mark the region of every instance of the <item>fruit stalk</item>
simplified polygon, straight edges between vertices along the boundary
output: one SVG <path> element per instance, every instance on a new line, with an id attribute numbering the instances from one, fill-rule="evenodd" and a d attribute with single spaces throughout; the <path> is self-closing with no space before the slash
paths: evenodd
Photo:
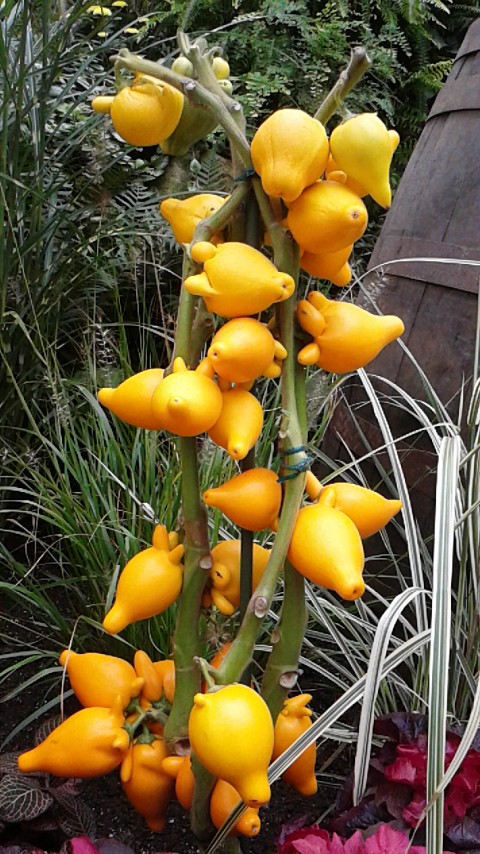
<path id="1" fill-rule="evenodd" d="M 171 749 L 175 750 L 177 742 L 187 738 L 188 720 L 195 693 L 200 690 L 200 672 L 197 661 L 200 651 L 200 630 L 201 600 L 211 563 L 206 511 L 200 499 L 200 488 L 198 476 L 198 462 L 195 437 L 180 437 L 178 441 L 182 474 L 182 502 L 185 554 L 183 587 L 178 609 L 177 621 L 174 638 L 174 656 L 176 675 L 175 699 L 165 728 L 164 736 Z M 175 356 L 190 360 L 190 335 L 196 300 L 182 287 L 179 306 L 175 345 Z M 195 266 L 185 251 L 183 269 L 184 277 L 192 272 Z"/>
<path id="2" fill-rule="evenodd" d="M 338 79 L 330 91 L 326 96 L 318 108 L 313 117 L 325 125 L 337 110 L 340 104 L 355 86 L 371 65 L 371 61 L 367 54 L 366 50 L 362 46 L 358 46 L 352 49 L 350 59 L 348 65 L 340 74 Z"/>
<path id="3" fill-rule="evenodd" d="M 261 581 L 250 601 L 236 638 L 216 675 L 217 684 L 227 684 L 239 680 L 253 654 L 253 649 L 259 628 L 271 604 L 279 574 L 283 567 L 304 489 L 305 474 L 300 471 L 297 476 L 286 481 L 283 506 L 271 555 Z M 288 353 L 282 368 L 282 406 L 285 416 L 281 432 L 281 450 L 302 446 L 303 436 L 297 408 L 296 373 L 296 353 L 294 343 L 294 327 L 295 295 L 279 306 L 280 338 Z M 298 280 L 298 248 L 282 229 L 278 228 L 272 236 L 275 265 Z M 253 179 L 256 195 L 265 224 L 269 228 L 274 216 L 268 197 L 264 193 L 259 180 Z M 302 450 L 287 457 L 289 465 L 303 463 L 307 454 Z"/>
<path id="4" fill-rule="evenodd" d="M 250 148 L 247 139 L 233 116 L 235 112 L 241 112 L 240 104 L 220 90 L 215 81 L 215 90 L 211 91 L 198 81 L 182 77 L 164 66 L 131 53 L 128 49 L 122 48 L 113 59 L 116 67 L 140 72 L 164 81 L 180 91 L 189 100 L 194 104 L 200 104 L 208 108 L 217 122 L 221 124 L 245 167 L 251 168 Z"/>

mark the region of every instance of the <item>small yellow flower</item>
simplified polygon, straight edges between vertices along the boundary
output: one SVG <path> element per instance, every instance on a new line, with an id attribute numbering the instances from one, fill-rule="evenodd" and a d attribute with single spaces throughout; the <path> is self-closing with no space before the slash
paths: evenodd
<path id="1" fill-rule="evenodd" d="M 108 7 L 99 5 L 93 5 L 88 7 L 86 11 L 92 15 L 105 16 L 111 16 L 112 14 L 111 10 Z"/>
<path id="2" fill-rule="evenodd" d="M 123 31 L 126 33 L 132 34 L 136 34 L 140 32 L 139 31 L 137 28 L 133 27 L 128 27 Z"/>
<path id="3" fill-rule="evenodd" d="M 126 1 L 127 0 L 114 0 L 114 1 L 112 4 L 113 7 L 118 7 L 122 8 L 127 6 L 128 5 Z"/>

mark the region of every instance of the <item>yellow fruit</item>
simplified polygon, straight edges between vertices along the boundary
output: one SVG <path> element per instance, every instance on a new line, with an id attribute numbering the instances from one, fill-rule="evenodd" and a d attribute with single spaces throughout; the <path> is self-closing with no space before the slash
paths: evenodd
<path id="1" fill-rule="evenodd" d="M 199 263 L 204 263 L 204 272 L 187 278 L 184 283 L 187 290 L 194 295 L 202 296 L 209 311 L 228 317 L 241 317 L 259 313 L 274 303 L 283 301 L 292 295 L 295 289 L 295 283 L 290 275 L 278 271 L 271 261 L 259 251 L 245 244 L 236 242 L 227 242 L 216 247 L 206 241 L 194 244 L 191 251 L 192 258 Z"/>
<path id="2" fill-rule="evenodd" d="M 89 653 L 79 654 L 67 649 L 62 652 L 59 658 L 59 662 L 67 671 L 71 686 L 77 698 L 84 707 L 111 707 L 119 695 L 121 699 L 122 708 L 127 707 L 131 699 L 139 694 L 143 686 L 143 681 L 127 661 L 113 656 L 97 653 Z"/>
<path id="3" fill-rule="evenodd" d="M 341 170 L 330 153 L 325 172 L 325 176 L 327 180 L 336 181 L 345 185 L 349 189 L 361 198 L 362 198 L 368 195 L 368 191 L 357 181 L 356 181 Z"/>
<path id="4" fill-rule="evenodd" d="M 209 429 L 220 418 L 223 402 L 222 393 L 209 374 L 214 375 L 205 360 L 195 371 L 187 370 L 184 360 L 178 357 L 174 363 L 173 372 L 162 380 L 152 396 L 152 415 L 163 428 L 179 436 L 195 436 Z"/>
<path id="5" fill-rule="evenodd" d="M 88 707 L 81 710 L 65 720 L 48 735 L 46 739 L 33 749 L 18 756 L 18 768 L 23 773 L 40 771 L 62 777 L 90 778 L 107 774 L 119 766 L 129 746 L 129 736 L 123 727 L 124 719 L 121 700 L 119 696 L 113 708 Z"/>
<path id="6" fill-rule="evenodd" d="M 114 127 L 118 134 L 129 144 L 137 146 L 147 146 L 156 145 L 170 136 L 179 122 L 183 107 L 183 95 L 177 90 L 165 83 L 158 81 L 155 83 L 147 82 L 125 87 L 115 96 L 110 112 Z"/>
<path id="7" fill-rule="evenodd" d="M 150 744 L 136 742 L 132 747 L 130 755 L 123 762 L 121 772 L 122 788 L 126 796 L 137 812 L 144 817 L 148 826 L 152 831 L 161 832 L 165 827 L 166 822 L 165 815 L 166 809 L 174 791 L 174 783 L 170 776 L 166 774 L 162 767 L 162 761 L 167 757 L 167 750 L 163 738 L 155 738 Z"/>
<path id="8" fill-rule="evenodd" d="M 241 317 L 232 320 L 222 326 L 213 337 L 207 356 L 215 371 L 218 375 L 229 382 L 240 383 L 250 382 L 262 375 L 270 377 L 280 376 L 281 370 L 280 362 L 286 358 L 287 352 L 280 342 L 276 341 L 265 325 L 250 317 Z"/>
<path id="9" fill-rule="evenodd" d="M 173 660 L 169 659 L 165 659 L 165 660 L 153 662 L 154 668 L 160 677 L 162 684 L 162 688 L 163 696 L 171 703 L 173 703 L 175 692 L 175 665 Z"/>
<path id="10" fill-rule="evenodd" d="M 240 569 L 241 547 L 240 540 L 225 540 L 216 545 L 211 552 L 213 564 L 209 574 L 212 586 L 210 591 L 213 602 L 219 611 L 226 615 L 232 615 L 240 603 Z M 270 555 L 270 551 L 254 543 L 252 557 L 252 590 L 256 589 L 263 575 Z"/>
<path id="11" fill-rule="evenodd" d="M 251 143 L 251 153 L 253 166 L 261 178 L 263 188 L 268 195 L 282 198 L 289 204 L 299 197 L 304 189 L 319 179 L 325 169 L 329 153 L 328 139 L 323 125 L 301 110 L 288 108 L 278 110 L 266 119 L 258 129 Z"/>
<path id="12" fill-rule="evenodd" d="M 389 182 L 389 171 L 392 158 L 399 136 L 391 137 L 385 125 L 375 113 L 363 113 L 345 121 L 333 130 L 330 141 L 332 154 L 338 166 L 342 170 L 352 179 L 359 182 L 381 206 L 388 208 L 391 203 L 391 192 Z"/>
<path id="13" fill-rule="evenodd" d="M 220 828 L 230 814 L 241 801 L 240 795 L 236 789 L 224 780 L 218 779 L 213 790 L 210 801 L 210 816 L 215 827 Z M 234 826 L 229 835 L 243 835 L 249 837 L 254 837 L 260 832 L 261 822 L 258 814 L 258 810 L 249 806 Z"/>
<path id="14" fill-rule="evenodd" d="M 352 274 L 349 264 L 347 262 L 353 247 L 351 244 L 334 253 L 315 254 L 307 252 L 303 253 L 300 260 L 300 264 L 301 268 L 310 274 L 318 278 L 328 280 L 339 287 L 346 286 L 350 282 Z"/>
<path id="15" fill-rule="evenodd" d="M 165 773 L 175 780 L 175 793 L 178 801 L 184 809 L 189 810 L 192 806 L 195 784 L 195 780 L 191 765 L 190 755 L 184 756 L 170 756 L 165 758 L 162 763 L 162 767 Z"/>
<path id="16" fill-rule="evenodd" d="M 208 431 L 210 438 L 219 446 L 225 449 L 232 458 L 236 460 L 244 459 L 259 437 L 263 426 L 263 410 L 257 399 L 250 392 L 237 387 L 222 393 L 223 404 L 219 418 Z"/>
<path id="17" fill-rule="evenodd" d="M 339 510 L 318 503 L 302 508 L 298 513 L 288 552 L 288 558 L 294 567 L 303 575 L 318 585 L 334 591 L 347 600 L 355 600 L 363 594 L 365 587 L 362 576 L 364 557 L 362 542 L 358 531 L 351 519 Z"/>
<path id="18" fill-rule="evenodd" d="M 167 220 L 171 227 L 175 238 L 179 244 L 190 243 L 193 238 L 195 229 L 199 222 L 208 217 L 222 206 L 226 198 L 212 194 L 200 194 L 183 200 L 171 198 L 165 199 L 160 206 L 160 214 Z M 212 238 L 214 244 L 220 239 L 220 235 Z"/>
<path id="19" fill-rule="evenodd" d="M 137 676 L 142 678 L 143 682 L 142 693 L 142 699 L 152 702 L 158 701 L 162 695 L 162 678 L 154 666 L 154 664 L 146 652 L 142 650 L 137 650 L 134 657 L 134 665 Z"/>
<path id="20" fill-rule="evenodd" d="M 372 535 L 381 529 L 399 512 L 402 507 L 401 501 L 393 499 L 387 499 L 375 491 L 354 484 L 346 483 L 330 483 L 320 492 L 319 503 L 327 503 L 344 513 L 353 521 L 362 539 Z"/>
<path id="21" fill-rule="evenodd" d="M 98 96 L 93 99 L 91 106 L 96 113 L 103 114 L 110 114 L 112 104 L 115 96 Z"/>
<path id="22" fill-rule="evenodd" d="M 274 745 L 272 760 L 278 758 L 298 738 L 312 726 L 311 721 L 312 711 L 306 708 L 306 704 L 311 701 L 312 696 L 308 694 L 301 694 L 285 700 L 283 708 L 279 715 L 275 724 L 274 737 Z M 317 782 L 315 774 L 316 750 L 315 742 L 303 752 L 288 768 L 282 775 L 282 779 L 291 785 L 303 795 L 308 796 L 314 795 L 317 790 Z"/>
<path id="23" fill-rule="evenodd" d="M 125 422 L 144 429 L 160 429 L 160 424 L 153 414 L 152 409 L 152 396 L 162 379 L 164 373 L 163 369 L 148 369 L 132 376 L 115 388 L 104 388 L 100 389 L 97 396 L 100 403 Z"/>
<path id="24" fill-rule="evenodd" d="M 196 693 L 189 720 L 188 729 L 192 750 L 202 764 L 209 772 L 231 784 L 248 806 L 258 807 L 270 801 L 270 787 L 266 776 L 273 748 L 273 723 L 266 703 L 251 687 L 239 684 L 231 684 L 209 694 Z"/>
<path id="25" fill-rule="evenodd" d="M 215 56 L 212 61 L 212 69 L 217 80 L 224 80 L 229 77 L 230 73 L 230 68 L 229 64 L 226 60 L 219 56 Z"/>
<path id="26" fill-rule="evenodd" d="M 364 232 L 368 221 L 368 215 L 365 205 L 359 197 L 345 186 L 336 182 L 321 180 L 304 190 L 300 197 L 290 205 L 287 218 L 288 226 L 294 238 L 303 250 L 316 254 L 337 252 L 358 240 Z"/>
<path id="27" fill-rule="evenodd" d="M 179 595 L 182 585 L 182 560 L 184 548 L 181 544 L 170 549 L 168 534 L 164 526 L 158 525 L 154 530 L 152 547 L 142 550 L 129 561 L 120 575 L 117 587 L 115 603 L 104 619 L 103 626 L 109 634 L 116 634 L 131 623 L 157 615 L 170 606 Z"/>
<path id="28" fill-rule="evenodd" d="M 282 491 L 275 472 L 265 468 L 252 468 L 234 477 L 219 487 L 207 490 L 203 495 L 203 500 L 208 506 L 218 508 L 238 526 L 251 531 L 260 531 L 275 525 L 279 513 L 282 497 Z"/>
<path id="29" fill-rule="evenodd" d="M 373 315 L 357 306 L 346 302 L 329 300 L 319 292 L 311 292 L 308 296 L 308 301 L 304 300 L 298 303 L 297 316 L 300 326 L 314 337 L 314 342 L 306 346 L 299 352 L 298 359 L 301 365 L 314 365 L 335 373 L 343 373 L 363 367 L 376 357 L 383 347 L 404 333 L 404 325 L 398 316 L 385 316 Z"/>

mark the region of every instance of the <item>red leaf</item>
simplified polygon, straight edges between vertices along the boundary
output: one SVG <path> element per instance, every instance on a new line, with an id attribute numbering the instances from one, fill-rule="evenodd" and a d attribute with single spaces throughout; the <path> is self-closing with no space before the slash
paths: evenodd
<path id="1" fill-rule="evenodd" d="M 80 837 L 73 838 L 68 842 L 70 842 L 71 850 L 72 854 L 100 854 L 98 849 L 91 840 L 84 836 Z"/>

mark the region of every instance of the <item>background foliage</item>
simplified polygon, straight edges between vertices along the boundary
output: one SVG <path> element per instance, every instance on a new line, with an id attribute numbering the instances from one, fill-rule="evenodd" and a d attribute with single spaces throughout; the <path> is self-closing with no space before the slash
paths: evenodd
<path id="1" fill-rule="evenodd" d="M 200 32 L 223 47 L 231 66 L 236 95 L 244 106 L 250 133 L 274 108 L 294 104 L 311 112 L 343 67 L 354 44 L 367 46 L 374 66 L 348 102 L 349 111 L 375 110 L 402 135 L 395 182 L 421 130 L 431 98 L 439 89 L 468 25 L 479 10 L 476 4 L 429 2 L 308 2 L 304 0 L 198 0 L 166 0 L 160 5 L 140 0 L 102 20 L 88 15 L 86 3 L 8 1 L 0 11 L 0 114 L 2 125 L 0 156 L 0 249 L 2 329 L 0 345 L 1 479 L 2 577 L 0 588 L 6 607 L 1 632 L 10 649 L 15 637 L 11 607 L 22 608 L 22 629 L 14 657 L 3 658 L 5 684 L 35 658 L 54 657 L 73 635 L 75 648 L 102 648 L 130 656 L 131 651 L 97 631 L 106 599 L 112 596 L 116 566 L 148 541 L 152 513 L 168 523 L 176 518 L 177 505 L 171 501 L 178 473 L 175 450 L 105 416 L 94 400 L 97 387 L 114 384 L 132 372 L 169 360 L 179 276 L 179 260 L 169 230 L 157 211 L 162 197 L 188 191 L 227 191 L 227 147 L 218 131 L 177 162 L 152 149 L 134 150 L 119 141 L 103 117 L 93 115 L 89 105 L 93 95 L 113 90 L 109 56 L 124 44 L 150 58 L 172 60 L 176 51 L 175 33 L 179 20 L 193 36 Z M 312 597 L 309 612 L 321 625 L 319 637 L 333 645 L 329 660 L 340 657 L 334 670 L 311 654 L 319 674 L 329 673 L 336 689 L 357 679 L 360 667 L 342 673 L 340 661 L 344 651 L 336 621 L 346 621 L 367 662 L 370 647 L 357 632 L 357 616 L 348 621 L 327 595 L 333 618 Z M 124 635 L 131 645 L 168 654 L 173 614 Z M 271 399 L 269 432 L 260 453 L 269 459 L 279 403 Z M 385 709 L 409 701 L 411 688 L 401 683 L 398 696 L 385 695 Z M 223 465 L 205 449 L 204 478 Z M 318 439 L 328 419 L 328 404 L 314 413 L 322 416 Z M 388 545 L 393 571 L 399 563 Z M 373 608 L 370 634 L 377 623 Z M 315 393 L 322 400 L 325 387 Z"/>

